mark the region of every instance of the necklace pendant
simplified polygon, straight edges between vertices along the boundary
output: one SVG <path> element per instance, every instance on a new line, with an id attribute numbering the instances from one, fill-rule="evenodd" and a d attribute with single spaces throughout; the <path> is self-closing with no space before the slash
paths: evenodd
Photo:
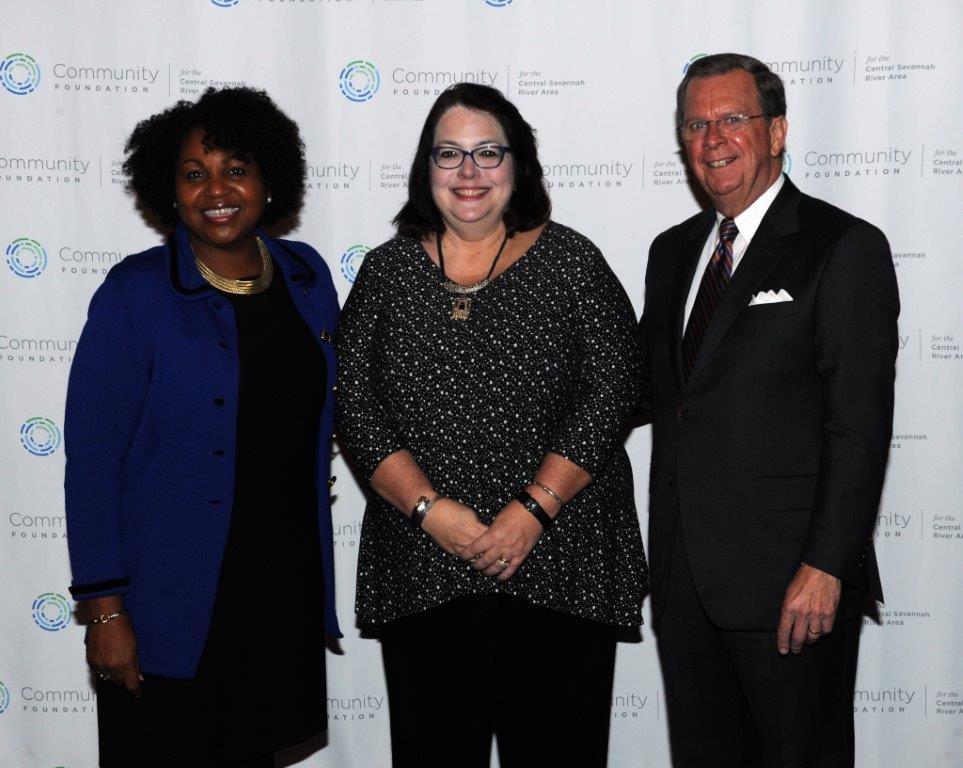
<path id="1" fill-rule="evenodd" d="M 471 309 L 471 298 L 465 296 L 461 296 L 453 299 L 450 317 L 453 320 L 468 320 Z"/>

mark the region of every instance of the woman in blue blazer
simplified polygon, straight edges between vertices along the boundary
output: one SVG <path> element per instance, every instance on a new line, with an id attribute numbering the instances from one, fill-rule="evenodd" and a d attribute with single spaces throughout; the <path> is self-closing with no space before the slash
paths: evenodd
<path id="1" fill-rule="evenodd" d="M 273 752 L 317 734 L 325 724 L 324 635 L 340 635 L 334 609 L 333 541 L 328 492 L 335 362 L 331 338 L 338 319 L 337 296 L 325 264 L 308 244 L 270 238 L 259 227 L 297 214 L 304 194 L 305 159 L 297 126 L 263 92 L 240 88 L 207 91 L 197 103 L 183 102 L 138 124 L 128 141 L 125 169 L 140 206 L 174 229 L 166 243 L 125 259 L 111 270 L 93 298 L 71 371 L 66 404 L 66 509 L 74 595 L 88 615 L 87 658 L 97 678 L 101 766 L 273 766 Z"/>

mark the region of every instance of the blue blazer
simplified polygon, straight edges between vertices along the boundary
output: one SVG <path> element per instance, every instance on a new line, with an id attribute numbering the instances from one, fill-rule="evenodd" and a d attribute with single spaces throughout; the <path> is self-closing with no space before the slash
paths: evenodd
<path id="1" fill-rule="evenodd" d="M 68 541 L 73 577 L 71 593 L 78 600 L 122 593 L 136 633 L 141 668 L 152 673 L 187 679 L 195 674 L 207 636 L 233 507 L 239 364 L 236 325 L 232 305 L 208 285 L 198 273 L 185 227 L 180 224 L 167 244 L 130 256 L 112 268 L 93 298 L 70 372 L 65 415 L 66 480 L 65 487 Z M 327 268 L 315 250 L 303 243 L 271 239 L 259 231 L 288 287 L 297 310 L 314 331 L 327 365 L 327 391 L 320 423 L 316 480 L 325 594 L 326 633 L 340 636 L 334 605 L 333 539 L 328 488 L 336 366 L 332 339 L 339 315 L 337 295 Z"/>

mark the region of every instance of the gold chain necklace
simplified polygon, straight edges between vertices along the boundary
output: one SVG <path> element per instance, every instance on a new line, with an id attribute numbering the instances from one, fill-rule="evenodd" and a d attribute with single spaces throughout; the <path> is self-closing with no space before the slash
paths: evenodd
<path id="1" fill-rule="evenodd" d="M 253 295 L 262 292 L 271 284 L 273 277 L 273 261 L 267 248 L 260 237 L 256 237 L 256 242 L 262 262 L 262 271 L 258 277 L 251 279 L 240 279 L 226 278 L 217 274 L 195 256 L 195 264 L 203 279 L 213 287 L 226 293 L 240 295 Z"/>

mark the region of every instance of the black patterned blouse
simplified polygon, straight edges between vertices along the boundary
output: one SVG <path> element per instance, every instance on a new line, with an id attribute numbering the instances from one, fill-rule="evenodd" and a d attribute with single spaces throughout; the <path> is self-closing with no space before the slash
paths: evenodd
<path id="1" fill-rule="evenodd" d="M 372 493 L 364 514 L 359 555 L 356 610 L 363 623 L 382 623 L 438 605 L 462 595 L 504 592 L 537 604 L 612 625 L 638 625 L 647 569 L 634 502 L 631 466 L 621 442 L 621 431 L 639 396 L 640 358 L 634 313 L 624 290 L 598 250 L 585 236 L 551 221 L 528 251 L 473 298 L 468 320 L 452 320 L 452 295 L 444 289 L 441 273 L 417 240 L 397 236 L 367 254 L 343 311 L 337 340 L 340 371 L 337 416 L 340 439 L 356 469 L 368 479 L 383 459 L 400 448 L 409 450 L 438 492 L 474 508 L 486 525 L 532 479 L 547 451 L 562 455 L 588 472 L 594 480 L 562 510 L 514 576 L 502 584 L 441 549 L 426 532 L 413 528 L 404 515 Z"/>

